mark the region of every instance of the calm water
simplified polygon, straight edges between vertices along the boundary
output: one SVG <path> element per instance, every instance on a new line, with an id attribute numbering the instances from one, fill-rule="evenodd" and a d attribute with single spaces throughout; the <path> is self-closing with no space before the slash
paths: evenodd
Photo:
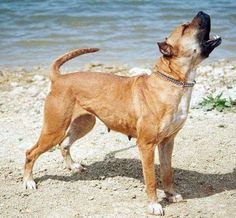
<path id="1" fill-rule="evenodd" d="M 82 47 L 98 47 L 102 50 L 97 54 L 93 54 L 79 58 L 70 62 L 71 65 L 80 63 L 97 62 L 136 65 L 143 65 L 153 63 L 159 53 L 155 42 L 163 40 L 176 25 L 190 20 L 200 9 L 210 14 L 212 19 L 212 32 L 222 36 L 223 40 L 222 44 L 211 56 L 211 60 L 222 58 L 232 58 L 236 57 L 236 0 L 204 0 L 192 1 L 188 0 L 138 1 L 125 0 L 121 1 L 96 1 L 60 0 L 56 1 L 52 0 L 38 1 L 22 0 L 8 1 L 0 0 L 0 66 L 19 66 L 30 67 L 34 65 L 48 65 L 56 57 L 71 49 Z"/>

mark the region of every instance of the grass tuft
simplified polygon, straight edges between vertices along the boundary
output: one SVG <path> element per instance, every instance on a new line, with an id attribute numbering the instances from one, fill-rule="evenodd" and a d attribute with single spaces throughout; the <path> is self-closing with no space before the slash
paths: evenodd
<path id="1" fill-rule="evenodd" d="M 203 98 L 203 100 L 199 105 L 206 111 L 211 111 L 215 109 L 216 110 L 220 112 L 225 111 L 223 110 L 228 109 L 234 107 L 236 102 L 235 102 L 230 98 L 227 99 L 222 97 L 223 92 L 215 96 L 211 95 L 210 95 L 205 98 Z"/>

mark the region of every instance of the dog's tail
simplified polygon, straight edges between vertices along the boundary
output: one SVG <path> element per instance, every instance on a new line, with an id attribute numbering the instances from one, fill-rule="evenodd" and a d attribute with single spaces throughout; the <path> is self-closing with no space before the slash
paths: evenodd
<path id="1" fill-rule="evenodd" d="M 62 65 L 69 60 L 74 58 L 80 55 L 88 53 L 92 53 L 95 52 L 99 50 L 98 48 L 82 48 L 84 49 L 79 49 L 71 51 L 67 53 L 55 60 L 51 66 L 51 68 L 49 76 L 51 81 L 55 81 L 60 75 L 60 70 L 59 70 L 61 66 Z"/>

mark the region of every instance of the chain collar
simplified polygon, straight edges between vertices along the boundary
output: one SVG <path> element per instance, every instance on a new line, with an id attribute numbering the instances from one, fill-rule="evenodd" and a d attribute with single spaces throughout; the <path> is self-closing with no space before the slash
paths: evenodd
<path id="1" fill-rule="evenodd" d="M 177 80 L 162 73 L 158 71 L 157 72 L 158 75 L 166 80 L 171 82 L 175 84 L 176 85 L 183 87 L 183 88 L 188 87 L 193 87 L 196 83 L 195 79 L 193 82 L 185 82 Z"/>

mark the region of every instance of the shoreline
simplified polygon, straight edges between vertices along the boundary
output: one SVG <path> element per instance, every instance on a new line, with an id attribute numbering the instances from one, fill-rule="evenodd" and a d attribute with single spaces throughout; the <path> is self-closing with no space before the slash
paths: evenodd
<path id="1" fill-rule="evenodd" d="M 104 66 L 112 68 L 115 67 L 134 68 L 134 67 L 141 68 L 147 68 L 151 69 L 155 64 L 156 60 L 160 58 L 160 56 L 157 56 L 153 61 L 133 64 L 135 63 L 128 63 L 124 62 L 124 63 L 111 62 L 107 63 L 105 60 L 104 62 L 101 60 L 89 61 L 89 56 L 86 62 L 86 60 L 82 60 L 79 58 L 75 58 L 74 60 L 66 62 L 61 68 L 67 71 L 69 70 L 69 71 L 85 69 L 89 66 L 93 65 Z M 57 56 L 52 59 L 50 63 L 45 65 L 39 64 L 33 64 L 27 67 L 26 64 L 8 65 L 0 64 L 0 71 L 11 70 L 15 71 L 18 70 L 30 71 L 37 70 L 40 68 L 45 70 L 49 69 L 51 64 L 55 58 L 60 57 L 58 56 Z M 202 62 L 199 66 L 206 65 L 210 65 L 221 62 L 226 63 L 230 63 L 235 66 L 236 66 L 236 57 L 229 57 L 217 59 L 211 59 L 211 57 Z M 1 72 L 0 75 L 1 77 Z"/>
<path id="2" fill-rule="evenodd" d="M 208 64 L 203 62 L 196 69 L 196 84 L 193 90 L 193 94 L 191 102 L 191 107 L 195 107 L 203 98 L 211 94 L 216 95 L 223 92 L 223 97 L 230 98 L 234 101 L 236 100 L 236 59 L 231 60 L 225 59 L 221 59 Z M 3 92 L 8 92 L 15 93 L 21 95 L 24 93 L 27 93 L 27 89 L 32 89 L 33 86 L 36 92 L 45 86 L 49 86 L 50 82 L 48 76 L 49 67 L 34 66 L 28 69 L 23 67 L 19 67 L 3 68 L 0 67 L 0 90 Z M 152 66 L 147 68 L 135 67 L 131 67 L 127 65 L 109 65 L 96 62 L 92 63 L 86 64 L 79 68 L 69 67 L 62 67 L 62 73 L 77 71 L 81 70 L 88 71 L 111 73 L 116 75 L 129 76 L 133 76 L 145 73 L 150 74 L 152 70 Z"/>

